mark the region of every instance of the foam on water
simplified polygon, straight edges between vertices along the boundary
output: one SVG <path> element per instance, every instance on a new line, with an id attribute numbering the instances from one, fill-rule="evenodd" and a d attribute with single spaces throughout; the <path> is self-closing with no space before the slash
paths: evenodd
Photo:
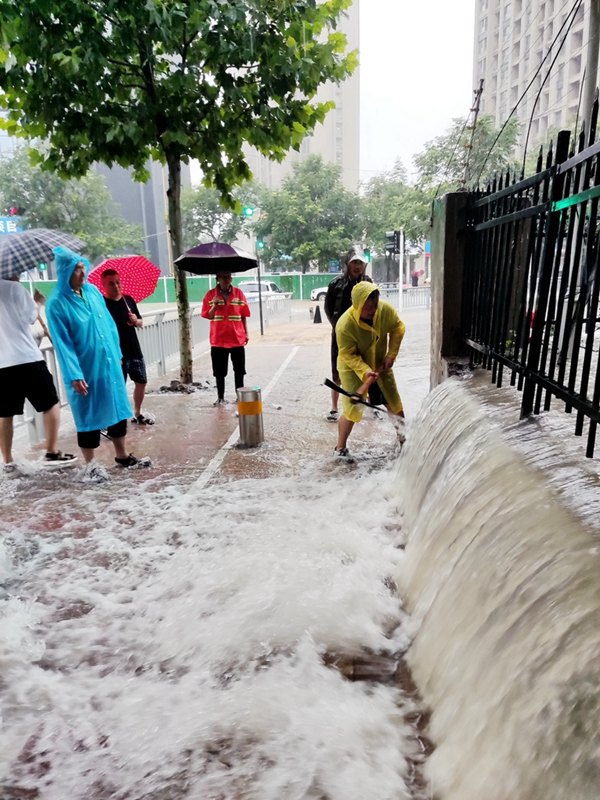
<path id="1" fill-rule="evenodd" d="M 430 732 L 436 747 L 426 767 L 434 791 L 445 800 L 596 800 L 600 786 L 600 749 L 598 745 L 598 717 L 600 710 L 600 549 L 593 533 L 555 499 L 544 479 L 507 445 L 480 408 L 456 383 L 446 382 L 428 397 L 417 419 L 399 468 L 398 485 L 408 544 L 397 578 L 418 632 L 408 655 L 416 682 L 432 710 Z"/>
<path id="2" fill-rule="evenodd" d="M 386 800 L 406 796 L 406 756 L 413 749 L 403 717 L 410 705 L 396 687 L 351 683 L 323 663 L 324 653 L 393 652 L 403 645 L 402 610 L 387 581 L 399 560 L 397 519 L 389 496 L 392 477 L 376 473 L 312 469 L 292 478 L 234 482 L 186 493 L 177 486 L 152 487 L 152 483 L 79 488 L 65 503 L 69 477 L 54 477 L 43 505 L 33 503 L 26 529 L 13 524 L 0 551 L 0 564 L 6 595 L 0 626 L 3 702 L 0 754 L 4 785 L 38 792 L 39 800 L 220 798 Z M 48 526 L 49 509 L 57 518 Z"/>

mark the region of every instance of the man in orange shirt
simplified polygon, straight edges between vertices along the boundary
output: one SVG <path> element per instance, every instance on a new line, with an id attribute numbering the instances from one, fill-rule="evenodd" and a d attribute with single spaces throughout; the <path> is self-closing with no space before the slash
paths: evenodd
<path id="1" fill-rule="evenodd" d="M 204 296 L 201 316 L 211 321 L 210 330 L 211 357 L 214 376 L 216 380 L 218 398 L 214 405 L 220 405 L 224 403 L 225 378 L 227 374 L 229 357 L 231 358 L 234 374 L 235 389 L 243 387 L 245 371 L 245 346 L 248 342 L 247 318 L 251 315 L 245 295 L 241 290 L 232 286 L 232 274 L 226 270 L 219 270 L 216 276 L 218 285 Z"/>

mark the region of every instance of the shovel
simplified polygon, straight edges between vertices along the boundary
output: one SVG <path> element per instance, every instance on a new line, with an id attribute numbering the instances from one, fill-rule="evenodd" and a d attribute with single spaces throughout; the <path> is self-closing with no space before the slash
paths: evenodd
<path id="1" fill-rule="evenodd" d="M 356 403 L 359 403 L 371 408 L 389 413 L 387 408 L 373 404 L 363 399 L 363 394 L 359 392 L 353 393 L 347 391 L 330 380 L 325 378 L 324 385 L 333 390 L 348 397 Z M 370 384 L 375 381 L 368 381 L 360 387 L 365 393 Z"/>

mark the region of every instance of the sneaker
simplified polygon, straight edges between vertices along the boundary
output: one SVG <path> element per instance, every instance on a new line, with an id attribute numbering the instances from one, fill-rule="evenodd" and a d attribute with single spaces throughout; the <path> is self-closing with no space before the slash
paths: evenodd
<path id="1" fill-rule="evenodd" d="M 130 468 L 134 467 L 138 468 L 149 467 L 151 466 L 151 461 L 148 457 L 144 457 L 140 459 L 136 458 L 133 454 L 129 454 L 126 458 L 115 458 L 115 462 L 120 466 L 124 468 Z"/>
<path id="2" fill-rule="evenodd" d="M 391 420 L 396 432 L 398 441 L 401 445 L 405 443 L 406 439 L 405 432 L 405 423 L 404 418 L 390 415 Z"/>
<path id="3" fill-rule="evenodd" d="M 18 466 L 16 462 L 3 463 L 2 472 L 5 475 L 13 475 L 18 473 Z"/>
<path id="4" fill-rule="evenodd" d="M 216 407 L 219 406 L 227 404 L 224 398 L 218 398 L 212 405 Z"/>
<path id="5" fill-rule="evenodd" d="M 338 449 L 334 449 L 333 457 L 336 461 L 343 462 L 349 464 L 355 463 L 355 458 L 351 455 L 346 447 Z"/>
<path id="6" fill-rule="evenodd" d="M 339 411 L 335 410 L 332 409 L 326 417 L 327 421 L 333 422 L 337 422 L 339 418 Z"/>
<path id="7" fill-rule="evenodd" d="M 81 481 L 87 483 L 101 483 L 109 481 L 110 478 L 105 468 L 100 464 L 94 460 L 91 460 L 85 467 L 81 474 Z"/>
<path id="8" fill-rule="evenodd" d="M 76 455 L 59 452 L 53 453 L 46 453 L 44 460 L 42 463 L 42 467 L 47 470 L 56 469 L 73 466 L 78 459 Z"/>

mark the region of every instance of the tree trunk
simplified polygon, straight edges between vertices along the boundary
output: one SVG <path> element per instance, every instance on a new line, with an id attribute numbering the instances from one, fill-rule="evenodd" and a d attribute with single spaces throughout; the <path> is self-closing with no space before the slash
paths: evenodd
<path id="1" fill-rule="evenodd" d="M 176 296 L 180 330 L 180 381 L 185 384 L 191 384 L 193 379 L 190 315 L 188 290 L 186 273 L 174 266 L 174 273 Z M 173 261 L 184 252 L 181 215 L 181 162 L 179 157 L 167 155 L 168 175 L 168 182 L 169 186 L 167 191 L 171 248 Z"/>

